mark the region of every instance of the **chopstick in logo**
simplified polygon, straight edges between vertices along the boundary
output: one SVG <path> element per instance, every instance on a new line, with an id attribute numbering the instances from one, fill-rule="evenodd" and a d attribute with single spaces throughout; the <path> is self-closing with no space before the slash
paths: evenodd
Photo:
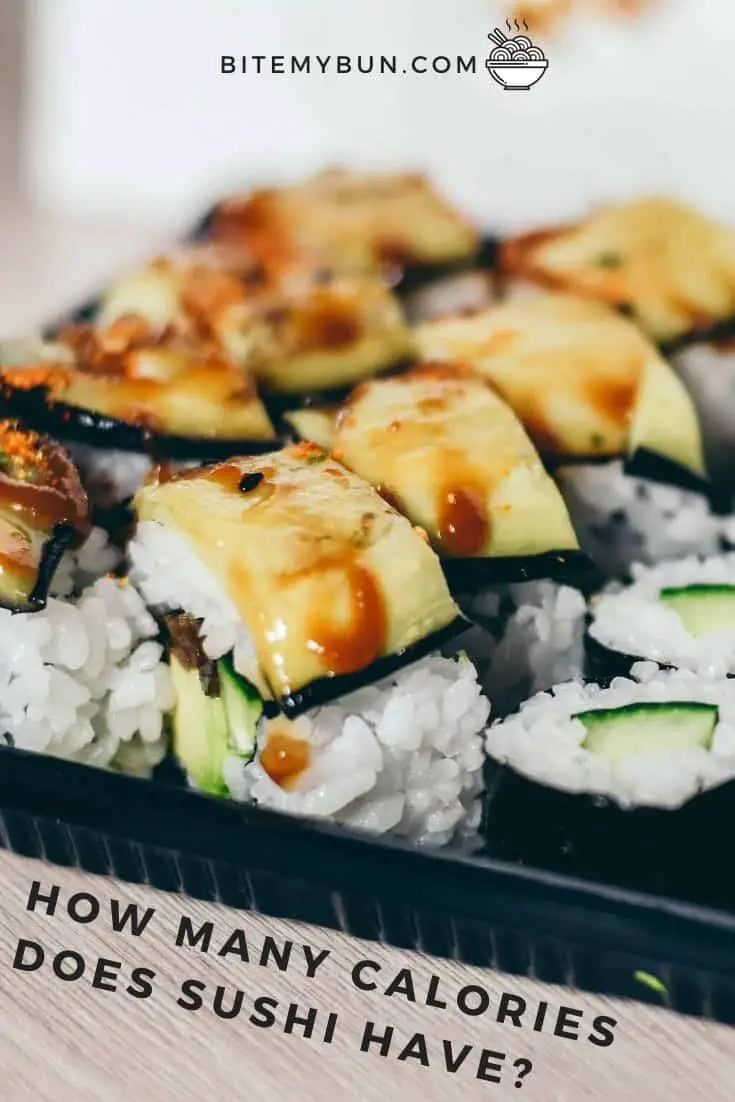
<path id="1" fill-rule="evenodd" d="M 525 34 L 519 34 L 509 37 L 498 27 L 488 33 L 488 38 L 495 44 L 484 64 L 490 75 L 505 90 L 511 91 L 530 90 L 546 73 L 549 63 L 541 49 L 535 46 L 531 38 Z M 516 21 L 516 29 L 520 29 Z"/>

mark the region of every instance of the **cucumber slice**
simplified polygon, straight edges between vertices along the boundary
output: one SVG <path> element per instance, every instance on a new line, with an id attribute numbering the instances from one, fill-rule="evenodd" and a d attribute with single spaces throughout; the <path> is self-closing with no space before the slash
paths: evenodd
<path id="1" fill-rule="evenodd" d="M 231 657 L 229 655 L 218 661 L 217 665 L 222 699 L 224 703 L 229 728 L 230 744 L 238 755 L 251 761 L 255 752 L 256 728 L 263 711 L 263 700 L 255 688 L 235 670 Z"/>
<path id="2" fill-rule="evenodd" d="M 585 749 L 607 758 L 616 764 L 629 757 L 638 756 L 651 756 L 665 751 L 710 748 L 719 717 L 717 706 L 699 702 L 676 701 L 636 703 L 618 708 L 586 711 L 571 717 L 582 721 L 588 734 L 582 745 Z"/>
<path id="3" fill-rule="evenodd" d="M 220 693 L 216 697 L 205 694 L 197 668 L 186 668 L 172 652 L 169 664 L 177 699 L 173 714 L 173 747 L 177 758 L 197 786 L 210 795 L 229 796 L 230 792 L 223 778 L 223 767 L 227 758 L 236 755 L 248 762 L 254 757 L 257 725 L 263 710 L 262 699 L 253 686 L 236 672 L 229 656 L 216 662 Z"/>
<path id="4" fill-rule="evenodd" d="M 171 652 L 170 669 L 176 696 L 176 702 L 172 718 L 174 754 L 198 788 L 211 795 L 228 796 L 229 792 L 223 780 L 223 765 L 230 753 L 228 738 L 228 721 L 223 699 L 218 696 L 209 696 L 204 692 L 198 671 L 195 667 L 187 668 Z"/>
<path id="5" fill-rule="evenodd" d="M 718 584 L 694 584 L 686 587 L 661 589 L 659 596 L 661 601 L 676 612 L 689 634 L 696 638 L 735 627 L 735 585 Z"/>

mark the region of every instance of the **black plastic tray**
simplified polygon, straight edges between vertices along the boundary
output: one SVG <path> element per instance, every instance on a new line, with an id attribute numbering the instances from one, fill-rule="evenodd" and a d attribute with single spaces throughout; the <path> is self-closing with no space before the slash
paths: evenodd
<path id="1" fill-rule="evenodd" d="M 601 815 L 599 868 L 586 852 L 569 846 L 564 826 L 565 803 L 555 804 L 553 793 L 530 794 L 525 822 L 523 785 L 516 798 L 513 779 L 495 771 L 489 789 L 485 848 L 473 857 L 421 850 L 404 843 L 204 796 L 171 779 L 144 781 L 10 748 L 0 748 L 0 845 L 19 854 L 262 913 L 331 927 L 356 936 L 536 979 L 667 1006 L 680 1012 L 735 1024 L 735 886 L 726 856 L 735 816 L 735 784 L 716 801 L 717 819 L 673 831 L 672 844 L 683 849 L 680 862 L 670 861 L 668 877 L 651 876 L 661 895 L 639 890 L 646 877 L 639 860 L 631 870 L 614 852 L 615 816 Z M 627 821 L 619 843 L 632 855 L 636 844 L 635 822 L 648 829 L 646 814 Z M 68 321 L 89 319 L 98 300 L 93 298 L 46 330 Z M 662 995 L 635 977 L 638 971 L 656 975 L 668 992 Z M 713 880 L 687 876 L 704 856 Z M 586 807 L 582 815 L 595 825 L 594 809 Z"/>

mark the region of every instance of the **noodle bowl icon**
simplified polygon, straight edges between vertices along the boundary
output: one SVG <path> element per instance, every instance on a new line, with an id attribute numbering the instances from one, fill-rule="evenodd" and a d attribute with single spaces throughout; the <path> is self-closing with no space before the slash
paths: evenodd
<path id="1" fill-rule="evenodd" d="M 495 45 L 487 59 L 485 65 L 492 78 L 506 90 L 528 90 L 540 80 L 547 70 L 549 64 L 542 50 L 535 46 L 527 35 L 520 34 L 509 38 L 498 27 L 487 36 Z"/>

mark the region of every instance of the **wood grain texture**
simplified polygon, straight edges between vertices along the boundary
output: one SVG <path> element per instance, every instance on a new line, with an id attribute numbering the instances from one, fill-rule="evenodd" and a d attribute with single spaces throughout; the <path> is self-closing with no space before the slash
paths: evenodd
<path id="1" fill-rule="evenodd" d="M 232 1102 L 246 1098 L 251 1102 L 322 1102 L 327 1098 L 347 1102 L 450 1102 L 509 1096 L 527 1102 L 628 1102 L 686 1102 L 700 1098 L 715 1102 L 732 1098 L 735 1073 L 735 1033 L 729 1028 L 679 1017 L 659 1009 L 588 995 L 365 943 L 337 933 L 264 918 L 42 864 L 0 852 L 0 1102 L 125 1102 L 138 1097 L 157 1102 Z M 0 333 L 19 333 L 74 302 L 123 265 L 161 243 L 154 233 L 114 227 L 91 229 L 0 206 Z M 349 979 L 352 966 L 365 956 L 381 964 L 385 977 L 409 966 L 426 988 L 430 975 L 438 975 L 442 990 L 455 991 L 467 983 L 518 994 L 530 1003 L 541 1001 L 583 1009 L 585 1023 L 603 1013 L 619 1020 L 615 1043 L 606 1049 L 496 1022 L 356 989 Z M 321 1022 L 332 1009 L 339 1015 L 332 1045 L 248 1024 L 247 1011 L 234 1020 L 220 1020 L 209 1010 L 187 1011 L 175 1005 L 180 982 L 187 977 L 243 991 L 247 1007 L 259 995 L 272 995 L 280 1004 L 316 1008 Z M 267 936 L 330 950 L 330 956 L 311 981 L 297 965 L 285 972 L 176 946 L 173 937 L 183 913 L 195 922 L 212 921 L 222 941 L 234 927 L 242 926 L 256 951 Z M 25 911 L 32 879 L 59 884 L 64 895 L 87 891 L 100 898 L 104 914 L 111 898 L 157 909 L 144 935 L 114 934 L 105 916 L 89 926 L 76 923 L 67 915 Z M 507 1053 L 510 1062 L 524 1056 L 534 1067 L 517 1090 L 511 1069 L 500 1085 L 477 1080 L 470 1056 L 454 1076 L 439 1068 L 442 1039 Z M 76 982 L 58 980 L 47 965 L 33 973 L 12 970 L 19 937 L 40 942 L 49 953 L 71 948 L 84 956 L 88 972 Z M 365 1020 L 395 1027 L 394 1053 L 416 1032 L 425 1033 L 434 1067 L 358 1051 Z M 101 956 L 121 963 L 120 988 L 114 992 L 93 989 L 88 973 Z M 123 993 L 134 965 L 156 971 L 154 995 L 142 1001 Z"/>

